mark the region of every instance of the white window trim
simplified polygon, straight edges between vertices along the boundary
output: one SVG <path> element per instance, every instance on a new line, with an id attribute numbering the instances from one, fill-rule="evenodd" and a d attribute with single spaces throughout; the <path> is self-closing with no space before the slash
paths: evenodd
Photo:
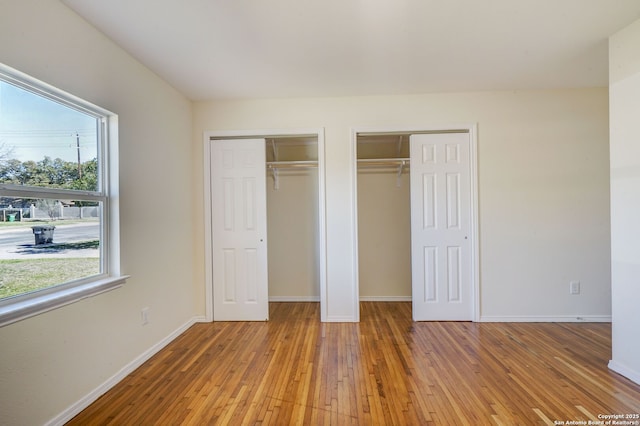
<path id="1" fill-rule="evenodd" d="M 74 195 L 81 199 L 99 200 L 103 202 L 103 217 L 101 229 L 101 244 L 103 245 L 101 258 L 102 274 L 66 283 L 39 291 L 18 296 L 0 301 L 0 327 L 109 291 L 121 287 L 129 277 L 120 273 L 120 228 L 119 215 L 118 120 L 117 115 L 33 78 L 21 72 L 0 63 L 0 75 L 3 80 L 41 96 L 101 119 L 102 125 L 99 146 L 103 166 L 100 178 L 102 190 L 98 192 L 84 191 L 74 191 Z M 22 188 L 18 185 L 0 184 L 0 195 L 10 196 L 27 192 L 44 197 L 54 197 L 58 193 L 70 193 L 54 188 Z"/>

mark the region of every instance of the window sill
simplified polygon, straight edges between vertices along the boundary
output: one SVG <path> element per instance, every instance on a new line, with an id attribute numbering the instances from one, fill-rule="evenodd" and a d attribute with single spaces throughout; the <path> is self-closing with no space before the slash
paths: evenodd
<path id="1" fill-rule="evenodd" d="M 121 287 L 130 276 L 119 276 L 117 277 L 110 277 L 97 280 L 84 284 L 26 300 L 20 301 L 4 306 L 0 306 L 0 327 L 8 325 L 75 302 Z"/>

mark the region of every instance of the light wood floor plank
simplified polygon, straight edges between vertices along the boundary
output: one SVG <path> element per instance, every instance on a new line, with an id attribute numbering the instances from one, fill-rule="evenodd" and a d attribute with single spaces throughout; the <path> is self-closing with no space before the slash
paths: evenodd
<path id="1" fill-rule="evenodd" d="M 507 324 L 452 322 L 412 323 L 410 303 L 383 303 L 367 302 L 361 304 L 361 323 L 320 323 L 318 303 L 272 303 L 269 322 L 196 324 L 72 420 L 69 425 L 205 425 L 491 425 L 540 425 L 569 420 L 598 420 L 598 414 L 640 413 L 640 386 L 607 369 L 611 348 L 611 325 L 601 323 L 515 323 Z"/>

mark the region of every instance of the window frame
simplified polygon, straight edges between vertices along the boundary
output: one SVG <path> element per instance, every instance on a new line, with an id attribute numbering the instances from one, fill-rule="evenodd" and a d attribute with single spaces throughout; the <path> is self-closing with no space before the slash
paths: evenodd
<path id="1" fill-rule="evenodd" d="M 37 315 L 122 286 L 128 277 L 121 274 L 120 263 L 118 158 L 118 115 L 0 63 L 0 79 L 8 83 L 65 106 L 96 118 L 100 124 L 98 131 L 98 151 L 99 171 L 97 191 L 82 191 L 66 189 L 16 185 L 0 183 L 0 196 L 13 197 L 76 199 L 80 201 L 96 201 L 102 203 L 100 234 L 100 274 L 59 284 L 44 289 L 0 300 L 0 327 Z"/>

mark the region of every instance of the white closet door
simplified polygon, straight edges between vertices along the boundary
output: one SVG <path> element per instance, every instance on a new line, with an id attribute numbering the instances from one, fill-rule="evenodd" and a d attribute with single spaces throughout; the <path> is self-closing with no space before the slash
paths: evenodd
<path id="1" fill-rule="evenodd" d="M 268 319 L 267 231 L 266 216 L 266 188 L 265 139 L 239 139 L 237 140 L 216 140 L 211 142 L 211 168 L 213 257 L 214 321 L 263 321 Z"/>
<path id="2" fill-rule="evenodd" d="M 415 321 L 472 320 L 473 307 L 471 275 L 472 263 L 470 245 L 471 219 L 470 144 L 469 134 L 465 133 L 434 134 L 412 135 L 410 139 L 410 161 L 412 260 L 412 286 L 413 316 Z"/>

